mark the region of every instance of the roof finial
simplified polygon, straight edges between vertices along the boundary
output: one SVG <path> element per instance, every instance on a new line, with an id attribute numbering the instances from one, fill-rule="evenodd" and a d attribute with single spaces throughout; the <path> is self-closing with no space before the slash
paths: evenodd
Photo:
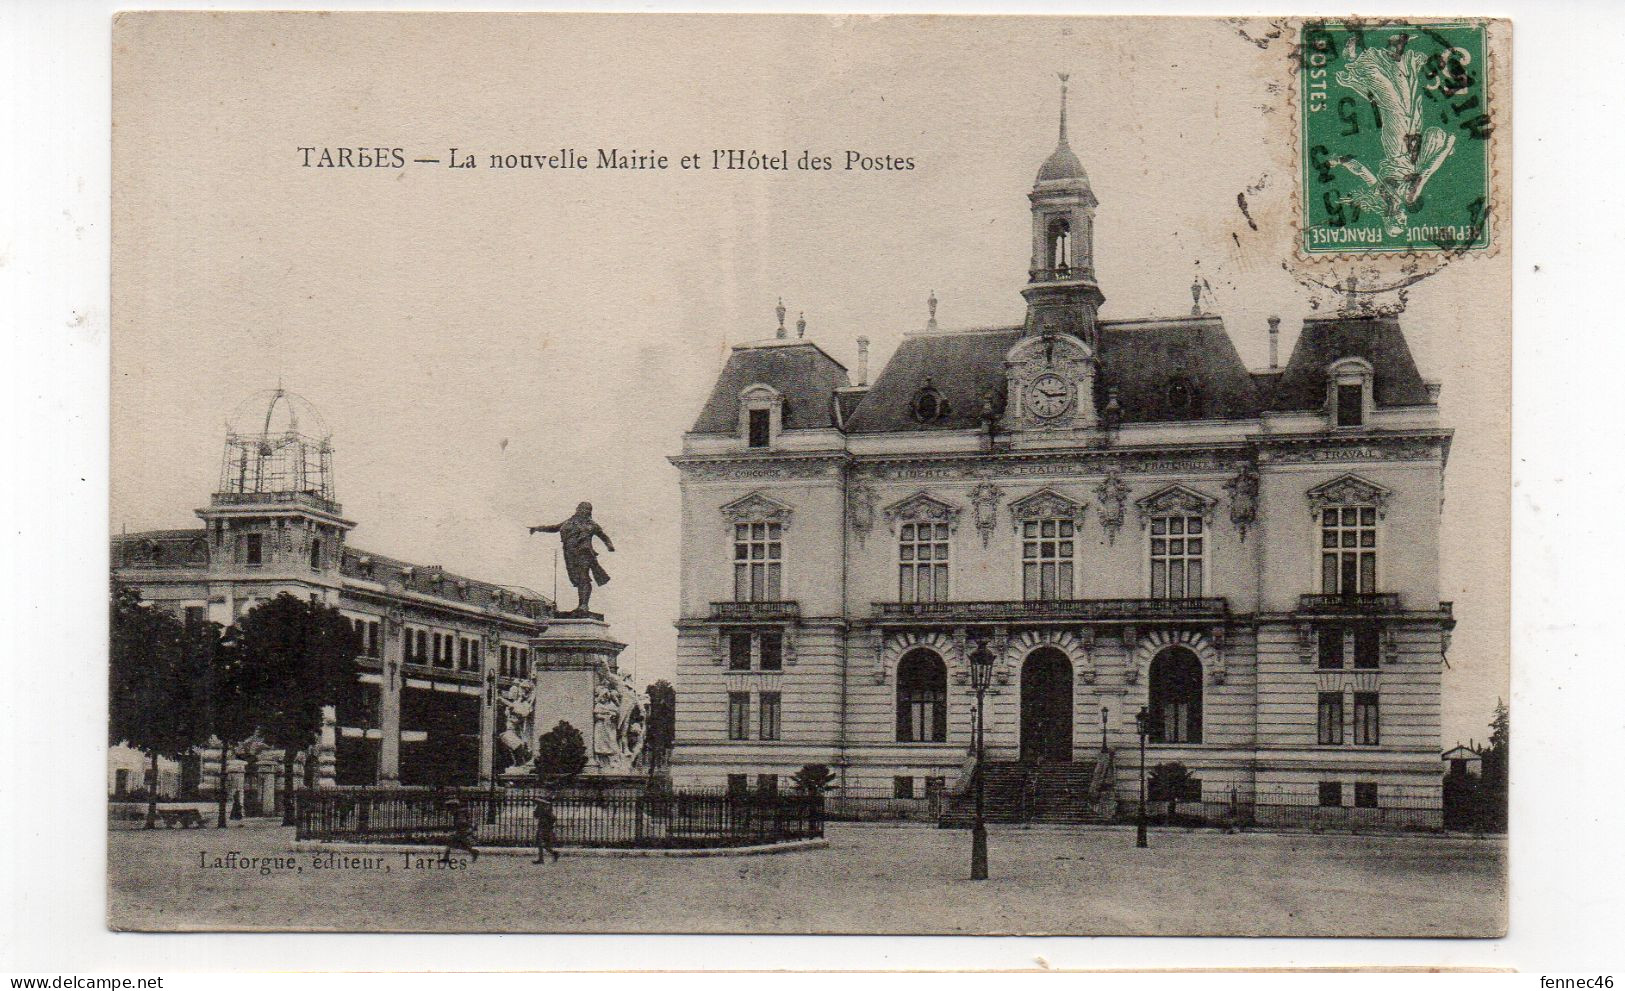
<path id="1" fill-rule="evenodd" d="M 801 338 L 805 336 L 806 326 L 804 311 L 798 315 L 797 328 L 797 337 Z"/>
<path id="2" fill-rule="evenodd" d="M 935 331 L 937 327 L 936 313 L 938 302 L 933 289 L 930 294 L 927 301 L 928 309 L 928 322 L 927 326 L 928 330 Z"/>
<path id="3" fill-rule="evenodd" d="M 786 337 L 785 318 L 786 310 L 783 303 L 782 297 L 780 297 L 775 310 L 778 322 L 776 337 L 782 339 Z"/>
<path id="4" fill-rule="evenodd" d="M 1202 316 L 1202 311 L 1200 303 L 1201 289 L 1202 291 L 1200 272 L 1193 274 L 1193 280 L 1191 286 L 1191 294 L 1193 302 L 1191 313 L 1192 316 Z"/>
<path id="5" fill-rule="evenodd" d="M 1068 145 L 1067 122 L 1067 82 L 1069 78 L 1069 73 L 1058 73 L 1061 83 L 1060 119 L 1059 126 L 1059 145 L 1064 146 Z"/>

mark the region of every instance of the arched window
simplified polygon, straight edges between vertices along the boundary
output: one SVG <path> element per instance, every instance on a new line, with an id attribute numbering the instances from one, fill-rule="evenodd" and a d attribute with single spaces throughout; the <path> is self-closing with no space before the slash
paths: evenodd
<path id="1" fill-rule="evenodd" d="M 1202 739 L 1202 674 L 1200 662 L 1193 652 L 1183 647 L 1169 647 L 1158 654 L 1151 662 L 1149 678 L 1150 709 L 1152 714 L 1151 741 L 1157 743 L 1200 743 Z"/>
<path id="2" fill-rule="evenodd" d="M 915 649 L 906 654 L 899 663 L 897 673 L 897 741 L 902 742 L 944 742 L 947 736 L 946 703 L 946 668 L 942 659 L 933 650 Z"/>
<path id="3" fill-rule="evenodd" d="M 1049 269 L 1056 271 L 1067 271 L 1071 265 L 1071 232 L 1069 222 L 1065 219 L 1055 219 L 1048 225 Z"/>

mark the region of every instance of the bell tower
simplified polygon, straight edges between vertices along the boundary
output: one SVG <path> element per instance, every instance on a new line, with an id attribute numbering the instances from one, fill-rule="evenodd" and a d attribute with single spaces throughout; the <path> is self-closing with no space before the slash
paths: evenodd
<path id="1" fill-rule="evenodd" d="M 1097 347 L 1096 314 L 1104 298 L 1096 282 L 1093 252 L 1093 218 L 1097 202 L 1081 162 L 1069 146 L 1067 122 L 1067 74 L 1062 73 L 1058 146 L 1040 168 L 1029 196 L 1032 216 L 1032 251 L 1028 285 L 1021 291 L 1029 306 L 1024 330 L 1029 334 L 1071 334 L 1085 342 L 1092 351 Z"/>

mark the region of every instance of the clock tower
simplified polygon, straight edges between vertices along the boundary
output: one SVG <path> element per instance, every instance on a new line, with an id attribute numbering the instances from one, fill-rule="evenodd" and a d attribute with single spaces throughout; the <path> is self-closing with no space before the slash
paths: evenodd
<path id="1" fill-rule="evenodd" d="M 1021 290 L 1029 306 L 1024 330 L 1029 334 L 1066 334 L 1076 336 L 1092 350 L 1097 347 L 1096 314 L 1104 298 L 1096 281 L 1093 253 L 1093 219 L 1097 203 L 1084 168 L 1068 144 L 1066 74 L 1060 74 L 1062 85 L 1058 145 L 1039 170 L 1030 197 L 1032 219 L 1032 252 L 1028 284 Z"/>

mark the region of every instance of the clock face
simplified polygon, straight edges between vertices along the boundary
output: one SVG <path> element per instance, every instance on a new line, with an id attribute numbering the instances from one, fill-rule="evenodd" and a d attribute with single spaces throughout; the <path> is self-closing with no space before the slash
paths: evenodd
<path id="1" fill-rule="evenodd" d="M 1068 383 L 1058 375 L 1051 373 L 1042 375 L 1032 381 L 1029 389 L 1028 406 L 1035 416 L 1045 419 L 1052 419 L 1060 416 L 1068 411 L 1072 404 L 1072 390 Z"/>

